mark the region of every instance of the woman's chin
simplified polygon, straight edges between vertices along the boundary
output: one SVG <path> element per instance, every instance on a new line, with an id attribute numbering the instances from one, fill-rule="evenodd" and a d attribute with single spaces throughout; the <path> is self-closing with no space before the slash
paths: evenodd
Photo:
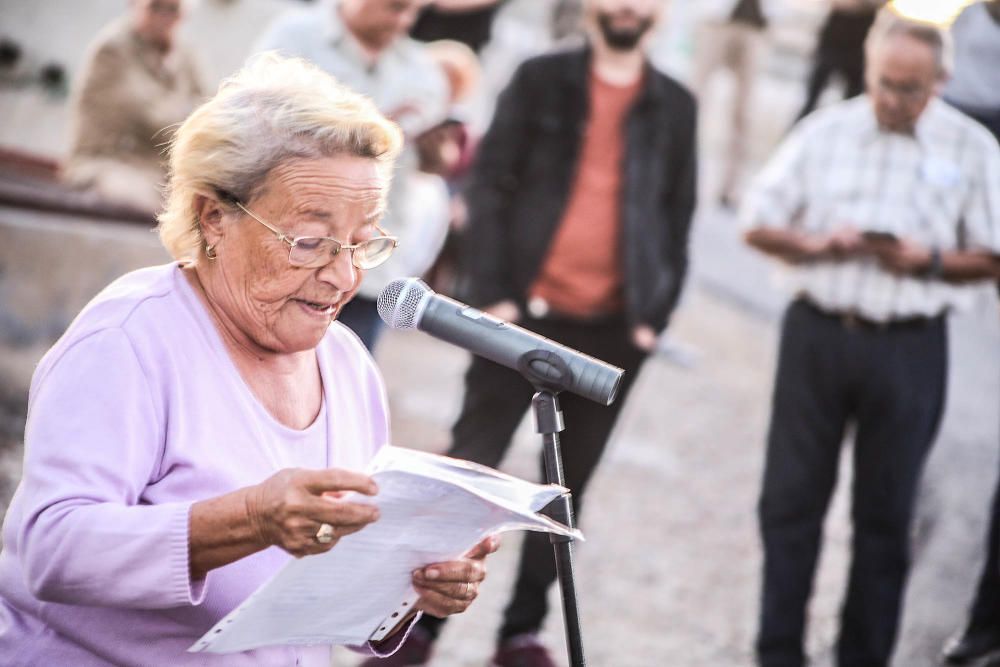
<path id="1" fill-rule="evenodd" d="M 337 311 L 335 309 L 333 315 L 325 314 L 318 314 L 313 312 L 305 313 L 296 313 L 295 317 L 287 319 L 279 329 L 275 331 L 278 339 L 283 343 L 282 347 L 287 353 L 301 352 L 317 347 L 326 333 Z M 305 310 L 298 306 L 297 310 Z"/>
<path id="2" fill-rule="evenodd" d="M 301 331 L 295 332 L 295 335 L 283 338 L 281 342 L 281 352 L 288 354 L 294 354 L 314 350 L 320 343 L 326 330 L 324 329 L 322 333 L 317 333 L 317 335 Z"/>

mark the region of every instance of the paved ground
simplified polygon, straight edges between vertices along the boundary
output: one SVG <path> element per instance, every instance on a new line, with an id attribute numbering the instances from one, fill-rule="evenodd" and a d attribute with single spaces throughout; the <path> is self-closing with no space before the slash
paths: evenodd
<path id="1" fill-rule="evenodd" d="M 646 366 L 599 477 L 595 480 L 582 526 L 589 540 L 578 551 L 578 581 L 588 657 L 593 665 L 740 665 L 751 626 L 754 593 L 751 588 L 757 566 L 752 519 L 753 498 L 764 418 L 759 399 L 765 395 L 773 338 L 770 326 L 705 293 L 694 295 L 684 316 L 677 322 L 677 335 L 684 340 L 698 340 L 704 357 L 696 370 L 682 370 L 659 358 Z M 447 438 L 447 429 L 457 404 L 463 355 L 416 334 L 390 337 L 381 356 L 390 383 L 397 443 L 439 449 Z M 508 540 L 495 562 L 479 608 L 449 625 L 435 665 L 480 665 L 485 662 L 515 562 L 518 540 Z M 522 476 L 535 477 L 538 446 L 530 428 L 522 428 L 505 468 Z M 562 648 L 561 621 L 556 613 L 547 631 L 552 643 Z M 419 402 L 400 386 L 408 381 L 422 386 Z M 572 456 L 572 442 L 564 443 L 565 455 Z M 730 345 L 732 336 L 740 337 L 740 345 Z"/>
<path id="2" fill-rule="evenodd" d="M 736 231 L 727 217 L 703 221 L 695 251 L 710 245 L 717 250 L 700 254 L 696 283 L 674 325 L 673 338 L 686 346 L 695 366 L 689 369 L 656 357 L 644 370 L 593 488 L 582 526 L 588 539 L 578 552 L 578 577 L 588 658 L 593 665 L 718 667 L 748 665 L 755 621 L 760 556 L 754 514 L 776 340 L 776 303 L 766 285 L 768 271 L 735 243 Z M 997 467 L 998 330 L 995 305 L 985 300 L 982 310 L 957 321 L 953 329 L 953 386 L 942 435 L 929 463 L 914 534 L 915 565 L 896 667 L 931 667 L 944 638 L 960 622 L 980 560 L 983 521 Z M 446 446 L 448 428 L 458 406 L 466 356 L 418 333 L 391 333 L 380 352 L 394 410 L 396 444 L 440 451 Z M 481 665 L 485 663 L 515 565 L 518 540 L 510 538 L 491 564 L 491 577 L 476 608 L 450 624 L 440 642 L 436 667 Z M 849 533 L 845 489 L 851 481 L 846 467 L 827 528 L 826 544 L 811 615 L 810 650 L 820 666 L 829 664 L 845 571 Z M 534 477 L 538 444 L 525 423 L 503 468 L 518 475 Z M 554 613 L 545 635 L 562 649 L 561 617 Z M 353 664 L 353 657 L 344 655 L 337 664 Z"/>

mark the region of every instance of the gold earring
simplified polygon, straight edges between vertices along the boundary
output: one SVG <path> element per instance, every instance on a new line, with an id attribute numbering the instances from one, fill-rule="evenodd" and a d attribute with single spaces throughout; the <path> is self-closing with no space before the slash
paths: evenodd
<path id="1" fill-rule="evenodd" d="M 218 257 L 214 244 L 206 244 L 205 253 L 206 257 L 210 260 L 214 260 Z"/>

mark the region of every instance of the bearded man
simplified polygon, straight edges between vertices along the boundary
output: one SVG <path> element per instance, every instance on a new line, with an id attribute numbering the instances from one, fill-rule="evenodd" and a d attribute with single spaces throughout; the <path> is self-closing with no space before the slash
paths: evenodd
<path id="1" fill-rule="evenodd" d="M 696 195 L 696 109 L 693 97 L 675 81 L 654 69 L 642 52 L 643 43 L 660 15 L 662 0 L 586 0 L 585 14 L 589 38 L 586 48 L 544 55 L 523 63 L 500 98 L 491 126 L 481 143 L 468 194 L 470 214 L 465 253 L 472 301 L 488 312 L 627 370 L 617 403 L 607 409 L 570 394 L 562 397 L 565 478 L 578 508 L 630 388 L 677 303 L 686 272 L 688 237 Z M 454 428 L 450 455 L 493 466 L 500 464 L 535 390 L 520 374 L 477 357 L 467 371 L 463 407 Z M 547 613 L 547 594 L 556 577 L 552 548 L 546 535 L 530 533 L 524 543 L 513 596 L 506 609 L 492 665 L 546 667 L 556 664 L 537 637 Z M 443 621 L 424 616 L 396 656 L 364 663 L 391 667 L 426 664 Z"/>

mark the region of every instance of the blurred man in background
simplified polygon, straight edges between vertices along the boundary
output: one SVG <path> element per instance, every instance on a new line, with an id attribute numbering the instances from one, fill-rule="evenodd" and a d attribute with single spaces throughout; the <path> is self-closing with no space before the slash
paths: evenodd
<path id="1" fill-rule="evenodd" d="M 995 276 L 993 253 L 1000 251 L 1000 159 L 994 141 L 984 129 L 934 97 L 947 74 L 947 39 L 939 29 L 882 12 L 867 41 L 866 80 L 871 94 L 824 109 L 797 126 L 762 173 L 746 204 L 747 239 L 754 247 L 793 264 L 797 290 L 783 323 L 759 513 L 764 550 L 761 621 L 756 647 L 761 667 L 799 667 L 806 663 L 803 648 L 806 611 L 820 547 L 823 522 L 835 484 L 842 441 L 849 423 L 854 425 L 853 540 L 850 573 L 837 648 L 838 667 L 881 667 L 888 665 L 896 637 L 909 561 L 909 527 L 919 476 L 940 423 L 947 373 L 946 314 L 968 303 L 973 294 L 958 284 Z"/>
<path id="2" fill-rule="evenodd" d="M 751 116 L 754 87 L 766 49 L 766 28 L 775 11 L 776 0 L 700 0 L 697 4 L 700 21 L 695 37 L 695 59 L 694 86 L 704 109 L 713 75 L 720 70 L 727 70 L 733 74 L 735 81 L 735 90 L 730 102 L 728 118 L 731 122 L 728 145 L 723 160 L 719 200 L 726 207 L 732 206 L 736 201 L 751 131 Z"/>
<path id="3" fill-rule="evenodd" d="M 481 142 L 468 195 L 469 213 L 466 252 L 473 301 L 495 315 L 626 369 L 617 403 L 607 409 L 570 394 L 563 397 L 565 474 L 578 508 L 630 387 L 675 307 L 686 274 L 688 234 L 695 202 L 696 109 L 692 96 L 675 81 L 651 68 L 640 47 L 661 13 L 661 0 L 586 0 L 585 13 L 590 39 L 587 48 L 541 56 L 524 63 L 500 98 L 491 127 Z M 533 388 L 517 373 L 476 356 L 466 374 L 464 406 L 453 429 L 450 455 L 497 467 L 531 401 Z M 513 598 L 507 607 L 492 664 L 502 667 L 552 667 L 555 663 L 537 637 L 547 613 L 547 594 L 556 576 L 552 547 L 546 536 L 529 533 L 523 547 Z M 427 661 L 442 622 L 425 616 L 396 657 L 366 665 L 422 665 Z"/>
<path id="4" fill-rule="evenodd" d="M 955 47 L 955 69 L 942 94 L 945 100 L 988 128 L 1000 142 L 1000 0 L 988 0 L 970 5 L 961 13 L 952 26 L 951 30 Z"/>
<path id="5" fill-rule="evenodd" d="M 354 299 L 342 308 L 338 320 L 355 331 L 370 350 L 385 327 L 377 313 L 377 296 L 388 282 L 400 276 L 422 275 L 434 261 L 447 233 L 450 200 L 443 180 L 435 176 L 412 178 L 419 166 L 413 139 L 446 119 L 449 108 L 449 88 L 443 70 L 426 52 L 422 45 L 406 36 L 427 0 L 336 0 L 281 16 L 256 45 L 257 51 L 276 50 L 314 62 L 351 88 L 372 98 L 381 111 L 400 125 L 408 142 L 397 164 L 384 225 L 399 237 L 399 247 L 393 261 L 368 272 Z"/>
<path id="6" fill-rule="evenodd" d="M 971 5 L 963 11 L 951 27 L 955 46 L 955 62 L 954 71 L 943 93 L 944 98 L 954 106 L 984 125 L 1000 142 L 1000 0 L 991 0 Z M 963 629 L 946 644 L 944 651 L 945 663 L 951 665 L 974 665 L 993 660 L 1000 663 L 1000 479 L 993 497 L 986 547 L 986 556 L 967 621 Z"/>
<path id="7" fill-rule="evenodd" d="M 865 40 L 879 9 L 886 4 L 886 0 L 831 0 L 831 9 L 820 31 L 811 71 L 808 81 L 805 102 L 798 115 L 799 120 L 814 111 L 832 76 L 838 76 L 843 80 L 845 100 L 864 93 L 864 70 Z"/>
<path id="8" fill-rule="evenodd" d="M 64 178 L 71 184 L 90 189 L 111 202 L 127 205 L 152 214 L 160 209 L 165 173 L 163 149 L 169 138 L 169 127 L 182 122 L 202 99 L 204 93 L 192 51 L 176 41 L 184 7 L 183 0 L 131 0 L 129 14 L 106 27 L 94 42 L 79 77 L 72 103 L 72 135 L 70 153 L 64 167 Z"/>

